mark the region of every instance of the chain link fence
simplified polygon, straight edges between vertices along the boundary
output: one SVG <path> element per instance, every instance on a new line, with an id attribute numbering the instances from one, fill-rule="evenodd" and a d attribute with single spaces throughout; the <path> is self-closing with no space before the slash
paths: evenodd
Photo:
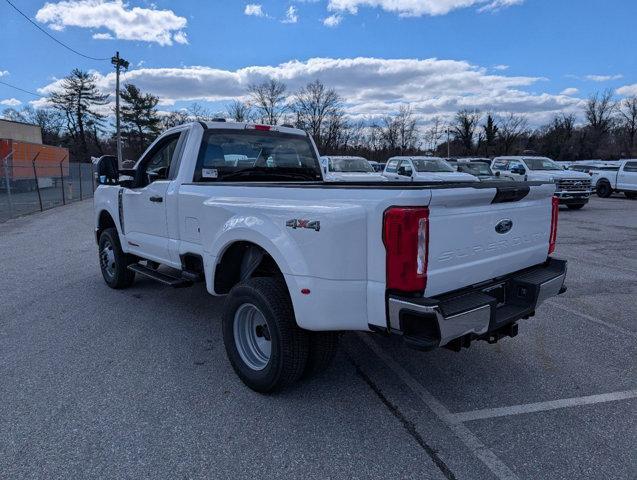
<path id="1" fill-rule="evenodd" d="M 94 166 L 90 163 L 75 163 L 61 162 L 57 165 L 49 163 L 15 163 L 10 160 L 5 159 L 0 166 L 0 222 L 19 216 L 52 208 L 92 197 L 96 186 L 94 175 Z"/>

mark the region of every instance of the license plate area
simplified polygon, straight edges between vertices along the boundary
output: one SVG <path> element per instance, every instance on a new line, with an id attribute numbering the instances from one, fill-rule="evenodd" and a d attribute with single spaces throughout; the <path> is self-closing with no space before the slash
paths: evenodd
<path id="1" fill-rule="evenodd" d="M 484 293 L 495 298 L 496 300 L 496 308 L 503 306 L 506 302 L 506 293 L 505 284 L 503 283 L 484 289 L 483 292 Z"/>

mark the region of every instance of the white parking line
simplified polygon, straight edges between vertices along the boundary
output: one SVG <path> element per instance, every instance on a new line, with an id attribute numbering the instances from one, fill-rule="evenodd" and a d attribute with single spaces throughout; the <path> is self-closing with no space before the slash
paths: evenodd
<path id="1" fill-rule="evenodd" d="M 619 326 L 594 317 L 585 313 L 576 310 L 565 306 L 551 300 L 544 301 L 544 303 L 558 308 L 592 322 L 603 326 L 623 335 L 629 336 L 633 338 L 637 339 L 637 333 L 631 331 L 623 328 Z"/>
<path id="2" fill-rule="evenodd" d="M 498 408 L 491 408 L 457 413 L 448 415 L 448 420 L 455 423 L 459 423 L 483 419 L 530 413 L 565 408 L 629 399 L 637 397 L 637 389 L 635 390 L 624 391 L 581 397 L 571 398 L 549 401 L 525 404 Z"/>
<path id="3" fill-rule="evenodd" d="M 378 357 L 411 389 L 413 393 L 423 401 L 427 406 L 461 441 L 499 480 L 519 480 L 513 471 L 506 465 L 464 425 L 450 420 L 452 413 L 401 366 L 389 356 L 366 334 L 358 333 L 359 337 L 373 352 Z"/>

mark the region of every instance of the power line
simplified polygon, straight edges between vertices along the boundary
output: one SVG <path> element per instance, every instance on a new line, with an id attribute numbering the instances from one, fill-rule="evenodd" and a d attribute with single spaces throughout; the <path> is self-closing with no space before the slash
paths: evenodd
<path id="1" fill-rule="evenodd" d="M 9 0 L 5 0 L 7 3 L 35 27 L 54 41 L 65 48 L 74 53 L 85 58 L 97 61 L 103 61 L 110 60 L 110 58 L 96 58 L 82 53 L 76 50 L 62 42 L 53 36 L 33 21 L 24 13 L 19 9 Z"/>
<path id="2" fill-rule="evenodd" d="M 2 84 L 9 87 L 37 97 L 42 97 L 43 95 L 38 94 L 21 88 L 10 84 L 6 82 L 2 81 L 0 81 L 0 84 Z"/>

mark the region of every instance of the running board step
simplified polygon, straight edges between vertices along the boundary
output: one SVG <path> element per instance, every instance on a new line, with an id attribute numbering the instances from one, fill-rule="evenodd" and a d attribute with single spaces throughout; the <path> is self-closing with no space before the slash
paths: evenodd
<path id="1" fill-rule="evenodd" d="M 138 263 L 128 265 L 128 269 L 142 275 L 152 279 L 162 284 L 176 288 L 180 288 L 189 287 L 193 285 L 192 281 L 179 277 L 174 277 L 147 267 Z"/>

